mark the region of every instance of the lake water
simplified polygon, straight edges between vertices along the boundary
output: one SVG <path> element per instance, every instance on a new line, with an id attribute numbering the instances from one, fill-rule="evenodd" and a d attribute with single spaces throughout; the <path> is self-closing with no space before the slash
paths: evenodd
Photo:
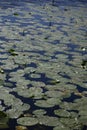
<path id="1" fill-rule="evenodd" d="M 85 0 L 47 0 L 5 0 L 1 0 L 0 3 L 0 112 L 5 112 L 10 119 L 8 123 L 7 123 L 6 119 L 0 115 L 0 130 L 4 129 L 5 130 L 87 130 L 87 1 Z M 6 124 L 8 124 L 8 129 L 6 125 Z"/>

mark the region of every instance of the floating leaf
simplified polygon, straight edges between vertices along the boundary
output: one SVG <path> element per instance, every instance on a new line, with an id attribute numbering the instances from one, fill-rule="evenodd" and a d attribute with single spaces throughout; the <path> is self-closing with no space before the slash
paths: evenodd
<path id="1" fill-rule="evenodd" d="M 87 116 L 87 107 L 83 108 L 83 109 L 79 111 L 79 116 Z"/>
<path id="2" fill-rule="evenodd" d="M 29 104 L 23 104 L 21 105 L 21 104 L 17 104 L 16 102 L 15 104 L 12 104 L 12 108 L 6 111 L 6 113 L 8 113 L 8 114 L 10 118 L 18 118 L 18 117 L 23 114 L 23 111 L 29 110 L 30 106 Z M 16 104 L 16 105 L 15 104 Z"/>
<path id="3" fill-rule="evenodd" d="M 46 101 L 48 100 L 37 100 L 34 104 L 37 106 L 45 108 L 53 107 L 54 105 L 55 104 L 51 104 Z"/>
<path id="4" fill-rule="evenodd" d="M 59 119 L 57 117 L 45 116 L 40 116 L 42 117 L 38 117 L 39 122 L 41 125 L 50 126 L 56 126 L 60 124 Z"/>
<path id="5" fill-rule="evenodd" d="M 60 118 L 60 122 L 65 125 L 71 128 L 72 130 L 73 128 L 74 127 L 79 125 L 78 120 L 77 118 Z"/>
<path id="6" fill-rule="evenodd" d="M 18 94 L 23 96 L 26 97 L 31 97 L 35 99 L 39 99 L 43 97 L 43 92 L 42 88 L 36 87 L 31 87 L 28 89 L 20 89 L 22 90 L 18 91 Z M 24 92 L 24 90 L 25 90 L 25 91 Z"/>
<path id="7" fill-rule="evenodd" d="M 19 116 L 23 114 L 23 111 L 22 111 L 15 109 L 10 109 L 5 112 L 9 115 L 10 118 L 15 119 L 19 117 L 21 117 Z"/>
<path id="8" fill-rule="evenodd" d="M 79 124 L 77 123 L 79 119 L 82 123 L 86 121 L 83 118 L 87 112 L 87 94 L 83 92 L 87 90 L 86 82 L 87 78 L 86 63 L 81 59 L 86 57 L 87 40 L 86 36 L 87 36 L 85 27 L 86 25 L 86 18 L 87 12 L 85 6 L 87 5 L 82 2 L 78 3 L 79 0 L 75 2 L 70 1 L 70 3 L 63 0 L 65 2 L 55 2 L 58 0 L 52 0 L 51 4 L 43 3 L 44 7 L 42 8 L 40 4 L 33 4 L 30 2 L 25 3 L 20 6 L 20 2 L 16 2 L 17 6 L 15 4 L 12 15 L 13 15 L 11 18 L 11 6 L 9 1 L 5 6 L 1 1 L 2 8 L 0 8 L 0 17 L 1 15 L 0 24 L 0 64 L 1 68 L 0 77 L 0 111 L 5 110 L 9 114 L 11 118 L 18 118 L 21 114 L 28 113 L 30 108 L 27 104 L 31 104 L 36 105 L 33 112 L 31 106 L 32 117 L 36 116 L 39 119 L 42 115 L 42 119 L 42 123 L 50 126 L 50 123 L 48 123 L 49 118 L 44 122 L 43 117 L 47 115 L 58 117 L 60 114 L 62 120 L 64 114 L 64 119 L 68 121 L 63 123 L 58 123 L 55 129 L 60 129 L 64 128 L 66 130 L 70 127 L 70 130 L 80 130 Z M 76 123 L 75 127 L 72 119 L 72 121 L 68 119 L 68 118 L 70 112 L 70 118 L 75 119 Z M 57 112 L 58 108 L 63 109 L 57 113 L 53 114 L 54 110 Z M 79 98 L 79 100 L 73 100 L 73 96 L 75 98 Z M 59 8 L 55 8 L 56 5 L 59 4 Z M 77 93 L 82 91 L 83 96 L 79 93 Z M 32 12 L 32 15 L 29 15 L 29 12 Z M 83 70 L 78 66 L 82 66 Z M 71 121 L 73 126 L 70 126 Z M 86 97 L 84 100 L 83 101 L 83 97 Z M 55 5 L 52 8 L 52 4 Z M 54 126 L 55 128 L 55 124 L 51 124 Z M 48 27 L 50 23 L 50 28 Z M 83 117 L 81 119 L 78 117 Z M 42 109 L 38 110 L 37 108 Z M 5 71 L 3 74 L 3 70 Z M 45 115 L 45 111 L 47 112 Z M 58 118 L 59 122 L 60 118 Z M 46 128 L 49 129 L 49 127 Z"/>
<path id="9" fill-rule="evenodd" d="M 74 103 L 68 102 L 64 102 L 66 101 L 62 102 L 61 101 L 60 106 L 61 108 L 67 110 L 72 110 L 74 105 Z"/>
<path id="10" fill-rule="evenodd" d="M 67 126 L 61 125 L 59 126 L 57 126 L 52 129 L 54 130 L 70 130 L 72 129 Z"/>
<path id="11" fill-rule="evenodd" d="M 30 117 L 24 117 L 17 119 L 17 123 L 21 125 L 28 126 L 32 126 L 38 124 L 38 120 L 36 118 Z"/>
<path id="12" fill-rule="evenodd" d="M 82 124 L 87 126 L 87 115 L 84 115 L 79 117 L 79 122 Z"/>
<path id="13" fill-rule="evenodd" d="M 64 94 L 64 92 L 60 91 L 55 91 L 57 90 L 53 91 L 49 91 L 45 92 L 45 95 L 47 95 L 47 97 L 48 97 L 59 98 L 57 97 L 62 98 Z"/>
<path id="14" fill-rule="evenodd" d="M 61 117 L 70 117 L 70 112 L 67 111 L 62 109 L 57 109 L 59 110 L 54 110 L 55 115 L 57 115 Z"/>
<path id="15" fill-rule="evenodd" d="M 46 111 L 43 109 L 40 109 L 33 111 L 33 114 L 38 117 L 39 116 L 46 114 Z"/>
<path id="16" fill-rule="evenodd" d="M 52 97 L 54 98 L 49 98 L 47 99 L 47 103 L 55 106 L 56 105 L 57 105 L 61 104 L 61 100 L 58 98 L 56 98 Z"/>

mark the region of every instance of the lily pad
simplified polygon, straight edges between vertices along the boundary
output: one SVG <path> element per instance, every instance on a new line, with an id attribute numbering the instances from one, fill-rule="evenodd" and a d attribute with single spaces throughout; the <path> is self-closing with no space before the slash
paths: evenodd
<path id="1" fill-rule="evenodd" d="M 5 112 L 9 115 L 9 117 L 13 119 L 17 119 L 19 117 L 21 117 L 19 116 L 23 114 L 23 111 L 22 111 L 15 109 L 10 109 Z"/>
<path id="2" fill-rule="evenodd" d="M 87 127 L 87 115 L 82 115 L 84 116 L 80 116 L 79 119 L 80 124 L 86 125 Z"/>
<path id="3" fill-rule="evenodd" d="M 61 117 L 70 117 L 70 112 L 66 111 L 67 110 L 57 109 L 59 110 L 54 110 L 55 115 L 57 115 Z"/>
<path id="4" fill-rule="evenodd" d="M 38 117 L 39 122 L 41 125 L 50 126 L 56 126 L 60 124 L 59 119 L 57 117 L 45 116 L 40 116 L 42 117 Z"/>
<path id="5" fill-rule="evenodd" d="M 52 129 L 54 130 L 70 130 L 72 129 L 68 127 L 63 125 L 59 125 L 61 126 L 57 126 Z"/>
<path id="6" fill-rule="evenodd" d="M 64 94 L 64 92 L 60 91 L 47 91 L 46 93 L 45 91 L 45 95 L 47 95 L 47 97 L 48 97 L 59 98 L 57 97 L 62 98 Z"/>
<path id="7" fill-rule="evenodd" d="M 36 87 L 30 87 L 29 89 L 25 89 L 27 88 L 23 89 L 19 88 L 22 90 L 18 91 L 19 96 L 20 95 L 26 97 L 30 97 L 35 99 L 39 99 L 43 97 L 43 92 L 42 88 Z"/>
<path id="8" fill-rule="evenodd" d="M 16 121 L 19 117 L 24 116 L 24 113 L 32 113 L 32 118 L 37 117 L 34 119 L 38 118 L 38 123 L 43 125 L 48 129 L 50 128 L 46 126 L 52 126 L 52 129 L 56 130 L 60 129 L 71 130 L 81 130 L 79 123 L 86 125 L 87 101 L 87 96 L 86 92 L 87 88 L 86 82 L 87 78 L 86 70 L 87 66 L 86 56 L 87 40 L 86 23 L 87 13 L 86 4 L 85 0 L 70 0 L 72 1 L 67 0 L 62 2 L 57 2 L 57 0 L 53 0 L 49 3 L 50 0 L 43 2 L 39 0 L 39 4 L 34 0 L 31 2 L 26 1 L 18 2 L 22 0 L 8 2 L 6 0 L 5 4 L 2 0 L 0 2 L 0 36 L 0 97 L 0 111 L 5 110 L 8 115 Z M 20 125 L 27 123 L 24 118 Z M 29 12 L 33 12 L 30 16 Z M 21 129 L 24 127 L 17 127 Z M 75 100 L 72 100 L 74 96 Z M 29 119 L 30 122 L 34 122 Z M 34 110 L 33 105 L 36 109 Z M 30 114 L 25 114 L 28 116 Z M 30 107 L 30 103 L 31 105 L 31 110 Z M 79 98 L 78 100 L 75 98 Z"/>
<path id="9" fill-rule="evenodd" d="M 43 115 L 47 113 L 44 109 L 38 109 L 34 111 L 33 110 L 33 114 L 38 117 L 39 116 Z"/>
<path id="10" fill-rule="evenodd" d="M 60 122 L 65 125 L 72 129 L 74 128 L 72 127 L 79 126 L 78 119 L 76 118 L 60 118 Z"/>
<path id="11" fill-rule="evenodd" d="M 21 104 L 23 105 L 19 104 L 16 103 L 16 105 L 14 104 L 12 104 L 12 108 L 6 111 L 6 114 L 7 112 L 10 118 L 15 118 L 15 119 L 19 117 L 19 116 L 23 114 L 23 112 L 30 109 L 30 105 L 26 104 Z"/>
<path id="12" fill-rule="evenodd" d="M 79 116 L 87 116 L 87 108 L 83 108 L 83 109 L 79 111 Z"/>
<path id="13" fill-rule="evenodd" d="M 61 99 L 57 98 L 52 97 L 54 98 L 49 98 L 47 99 L 47 103 L 55 106 L 56 105 L 62 104 L 61 103 Z"/>
<path id="14" fill-rule="evenodd" d="M 22 117 L 18 119 L 17 118 L 17 123 L 24 126 L 32 126 L 38 124 L 38 120 L 36 118 L 30 117 Z"/>
<path id="15" fill-rule="evenodd" d="M 37 100 L 34 104 L 39 107 L 48 108 L 49 108 L 54 106 L 53 102 L 52 104 L 48 102 L 46 101 L 48 100 Z"/>

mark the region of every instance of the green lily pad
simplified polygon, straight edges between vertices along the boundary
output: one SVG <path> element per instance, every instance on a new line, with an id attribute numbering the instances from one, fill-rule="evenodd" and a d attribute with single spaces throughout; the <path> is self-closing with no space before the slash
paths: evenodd
<path id="1" fill-rule="evenodd" d="M 38 124 L 38 120 L 36 118 L 30 117 L 24 117 L 17 119 L 17 123 L 21 125 L 28 126 L 32 126 Z"/>
<path id="2" fill-rule="evenodd" d="M 34 111 L 33 110 L 33 114 L 38 117 L 39 116 L 46 114 L 46 111 L 43 109 L 38 109 Z"/>
<path id="3" fill-rule="evenodd" d="M 48 108 L 55 106 L 55 105 L 48 102 L 46 101 L 48 100 L 37 100 L 34 104 L 39 107 Z"/>
<path id="4" fill-rule="evenodd" d="M 18 91 L 18 94 L 23 96 L 26 97 L 30 97 L 35 99 L 39 99 L 43 97 L 43 92 L 42 88 L 36 87 L 31 87 L 28 89 L 20 89 L 22 88 L 18 89 L 21 91 Z"/>
<path id="5" fill-rule="evenodd" d="M 61 102 L 60 106 L 62 109 L 69 110 L 74 110 L 72 109 L 76 110 L 77 109 L 73 107 L 74 105 L 74 103 L 68 102 L 64 102 L 66 101 L 62 102 Z"/>
<path id="6" fill-rule="evenodd" d="M 75 100 L 73 104 L 73 108 L 75 108 L 80 111 L 85 111 L 87 108 L 87 97 L 85 97 L 83 96 L 82 98 L 78 99 Z M 83 108 L 83 106 L 84 106 L 84 107 Z"/>
<path id="7" fill-rule="evenodd" d="M 38 120 L 41 125 L 50 126 L 56 126 L 60 124 L 59 119 L 57 117 L 45 116 L 40 116 L 42 117 L 38 117 Z"/>
<path id="8" fill-rule="evenodd" d="M 47 99 L 47 103 L 55 106 L 56 105 L 57 105 L 61 104 L 61 100 L 58 98 L 56 98 L 52 97 L 54 98 L 49 98 Z"/>
<path id="9" fill-rule="evenodd" d="M 49 91 L 45 92 L 45 95 L 47 95 L 47 97 L 58 98 L 58 97 L 61 98 L 63 97 L 64 93 L 65 92 L 59 91 Z"/>
<path id="10" fill-rule="evenodd" d="M 79 111 L 79 115 L 82 116 L 87 116 L 87 108 L 83 108 L 83 109 Z"/>
<path id="11" fill-rule="evenodd" d="M 80 130 L 79 121 L 86 125 L 87 98 L 87 94 L 82 92 L 82 96 L 75 95 L 81 89 L 82 91 L 87 90 L 86 80 L 87 74 L 86 67 L 87 69 L 87 62 L 85 61 L 87 46 L 87 37 L 86 39 L 87 34 L 85 26 L 86 26 L 87 11 L 86 10 L 86 4 L 85 4 L 79 0 L 74 3 L 74 2 L 68 7 L 69 2 L 66 3 L 64 0 L 65 6 L 61 1 L 59 7 L 55 7 L 58 0 L 53 0 L 49 3 L 41 3 L 42 0 L 39 0 L 40 4 L 33 3 L 29 2 L 24 2 L 21 4 L 20 0 L 17 1 L 16 3 L 5 2 L 7 3 L 0 2 L 1 7 L 0 8 L 0 54 L 0 64 L 1 68 L 0 73 L 0 110 L 6 110 L 7 114 L 12 118 L 16 118 L 15 120 L 20 117 L 20 115 L 27 111 L 31 113 L 30 107 L 29 103 L 35 106 L 35 111 L 31 112 L 33 113 L 32 117 L 39 118 L 39 122 L 43 125 L 55 127 L 51 129 L 62 130 L 62 129 L 69 130 L 67 129 L 74 130 Z M 79 100 L 73 100 L 73 102 L 68 102 L 68 96 L 71 101 L 74 95 L 74 98 L 79 98 Z M 13 4 L 17 4 L 18 6 L 15 5 L 14 8 L 10 8 Z M 32 12 L 32 15 L 29 15 L 29 12 Z M 75 120 L 76 124 L 72 122 Z M 45 115 L 51 115 L 48 117 Z M 62 118 L 65 118 L 64 122 Z M 55 116 L 51 118 L 50 116 Z M 75 4 L 75 7 L 72 5 Z M 57 117 L 55 120 L 54 117 Z M 51 25 L 49 28 L 49 24 Z M 84 61 L 82 60 L 84 57 Z M 43 5 L 43 7 L 40 6 Z M 62 108 L 60 109 L 56 108 Z M 77 113 L 75 111 L 76 109 Z"/>
<path id="12" fill-rule="evenodd" d="M 63 125 L 59 125 L 61 126 L 57 126 L 52 129 L 54 130 L 70 130 L 72 129 L 68 127 Z"/>
<path id="13" fill-rule="evenodd" d="M 8 113 L 8 114 L 10 118 L 15 118 L 15 119 L 18 118 L 19 116 L 22 115 L 24 111 L 29 110 L 30 109 L 30 105 L 24 103 L 24 104 L 18 104 L 18 103 L 12 104 L 12 108 L 6 111 L 6 113 Z M 16 105 L 15 105 L 16 104 Z"/>
<path id="14" fill-rule="evenodd" d="M 80 116 L 79 119 L 80 124 L 86 125 L 87 127 L 87 115 L 82 115 L 84 116 Z"/>
<path id="15" fill-rule="evenodd" d="M 55 115 L 57 115 L 61 117 L 70 117 L 70 112 L 66 111 L 67 110 L 57 109 L 59 110 L 54 110 Z"/>
<path id="16" fill-rule="evenodd" d="M 24 114 L 22 113 L 24 112 L 16 109 L 10 109 L 6 111 L 10 118 L 14 119 L 18 119 L 16 118 L 20 117 L 20 115 Z"/>
<path id="17" fill-rule="evenodd" d="M 72 127 L 79 126 L 78 119 L 76 118 L 60 118 L 60 122 L 65 125 L 72 129 L 74 128 Z"/>

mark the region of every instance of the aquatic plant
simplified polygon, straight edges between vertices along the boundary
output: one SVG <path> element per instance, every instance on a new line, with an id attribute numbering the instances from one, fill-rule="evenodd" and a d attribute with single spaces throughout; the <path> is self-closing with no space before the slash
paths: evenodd
<path id="1" fill-rule="evenodd" d="M 87 40 L 85 35 L 86 33 L 86 8 L 87 4 L 82 4 L 77 1 L 73 2 L 59 1 L 51 0 L 51 2 L 47 1 L 43 2 L 39 0 L 40 4 L 36 3 L 24 2 L 17 2 L 18 6 L 13 5 L 7 2 L 6 3 L 0 2 L 1 7 L 0 10 L 0 47 L 0 112 L 1 110 L 0 127 L 1 129 L 5 127 L 7 128 L 9 118 L 14 121 L 14 119 L 17 123 L 15 127 L 16 130 L 28 129 L 28 127 L 33 129 L 43 129 L 64 130 L 71 130 L 73 129 L 78 130 L 82 130 L 84 126 L 87 127 L 87 85 L 87 73 L 86 69 L 87 64 L 86 59 L 86 48 Z M 2 114 L 4 117 L 3 119 Z"/>

